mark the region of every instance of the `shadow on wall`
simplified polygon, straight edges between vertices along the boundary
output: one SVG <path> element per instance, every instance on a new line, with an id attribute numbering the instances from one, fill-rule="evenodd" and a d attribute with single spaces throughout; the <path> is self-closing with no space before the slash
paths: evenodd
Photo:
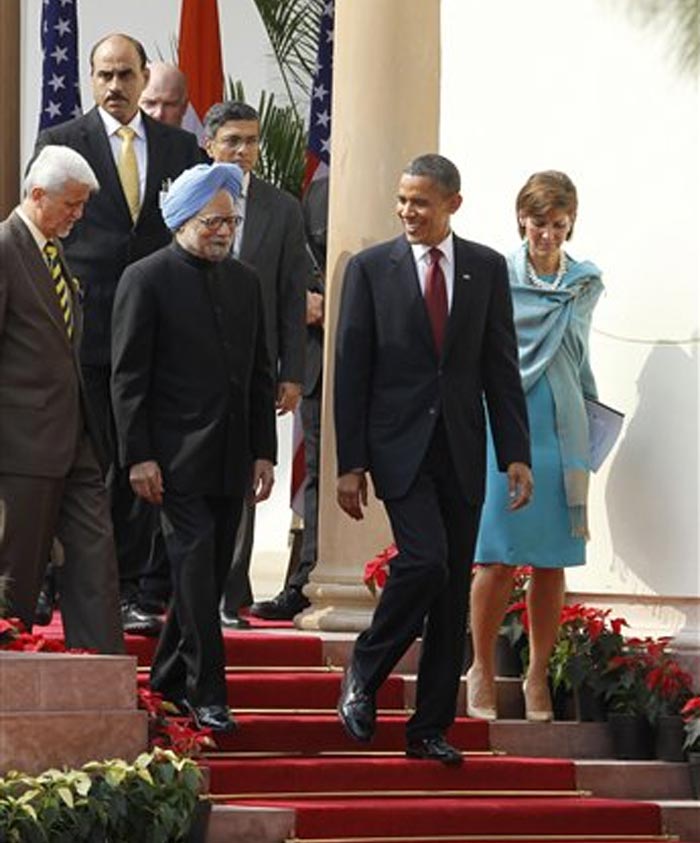
<path id="1" fill-rule="evenodd" d="M 648 357 L 638 380 L 638 404 L 611 466 L 606 491 L 606 500 L 616 571 L 621 580 L 641 580 L 653 593 L 672 595 L 698 595 L 698 517 L 699 495 L 698 471 L 698 351 L 690 352 L 678 347 L 656 347 Z M 688 572 L 695 572 L 695 582 L 690 581 Z"/>

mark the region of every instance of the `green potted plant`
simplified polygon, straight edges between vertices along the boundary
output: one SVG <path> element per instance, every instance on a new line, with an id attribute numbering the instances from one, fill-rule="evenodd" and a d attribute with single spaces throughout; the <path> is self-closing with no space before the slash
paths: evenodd
<path id="1" fill-rule="evenodd" d="M 655 756 L 661 760 L 676 762 L 683 762 L 684 723 L 681 712 L 685 704 L 692 696 L 692 678 L 688 672 L 684 670 L 669 651 L 671 638 L 663 637 L 648 645 L 647 649 L 651 662 L 646 680 L 650 693 L 648 716 L 655 730 Z"/>
<path id="2" fill-rule="evenodd" d="M 531 572 L 531 566 L 518 566 L 513 569 L 513 578 L 512 589 L 496 643 L 496 670 L 499 676 L 521 676 L 528 659 L 528 620 L 526 594 Z"/>
<path id="3" fill-rule="evenodd" d="M 575 719 L 585 721 L 605 719 L 604 681 L 603 676 L 612 657 L 621 654 L 624 640 L 620 630 L 628 624 L 621 618 L 610 618 L 611 611 L 576 603 L 563 606 L 560 617 L 560 626 L 549 664 L 549 674 L 555 703 L 563 698 L 572 700 Z"/>
<path id="4" fill-rule="evenodd" d="M 649 759 L 654 757 L 653 734 L 648 715 L 651 692 L 647 683 L 647 677 L 653 664 L 647 649 L 654 639 L 627 638 L 621 653 L 611 658 L 601 678 L 604 696 L 607 706 L 614 757 L 622 759 Z"/>

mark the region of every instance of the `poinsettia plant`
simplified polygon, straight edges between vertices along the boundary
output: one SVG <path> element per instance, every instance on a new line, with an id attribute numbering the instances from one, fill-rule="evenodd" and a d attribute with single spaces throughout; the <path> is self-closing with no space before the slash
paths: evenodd
<path id="1" fill-rule="evenodd" d="M 531 566 L 518 566 L 513 569 L 512 589 L 499 633 L 506 637 L 512 646 L 522 643 L 522 639 L 528 635 L 529 625 L 526 598 L 527 588 L 532 571 Z"/>
<path id="2" fill-rule="evenodd" d="M 382 589 L 385 585 L 390 572 L 390 561 L 398 555 L 398 549 L 395 544 L 391 544 L 366 563 L 364 568 L 363 581 L 373 595 L 376 596 L 378 591 Z"/>
<path id="3" fill-rule="evenodd" d="M 685 736 L 684 749 L 689 752 L 700 752 L 700 696 L 694 696 L 687 700 L 680 712 L 684 720 Z"/>
<path id="4" fill-rule="evenodd" d="M 650 661 L 650 667 L 646 680 L 650 693 L 648 715 L 651 722 L 656 722 L 659 717 L 680 714 L 685 704 L 692 696 L 692 676 L 682 668 L 678 662 L 669 651 L 669 646 L 672 640 L 669 636 L 657 639 L 649 641 L 647 645 L 647 651 Z"/>
<path id="5" fill-rule="evenodd" d="M 145 688 L 138 688 L 139 707 L 148 713 L 149 746 L 172 750 L 179 756 L 194 757 L 201 755 L 204 750 L 217 747 L 210 730 L 194 728 L 188 719 L 177 716 L 179 713 L 173 704 L 164 700 L 161 694 Z"/>
<path id="6" fill-rule="evenodd" d="M 561 688 L 567 691 L 577 690 L 586 685 L 598 696 L 603 692 L 603 675 L 610 661 L 614 656 L 622 654 L 623 642 L 622 630 L 628 623 L 622 618 L 612 618 L 610 609 L 605 610 L 579 603 L 562 606 L 558 635 L 549 661 L 549 673 L 554 690 Z"/>

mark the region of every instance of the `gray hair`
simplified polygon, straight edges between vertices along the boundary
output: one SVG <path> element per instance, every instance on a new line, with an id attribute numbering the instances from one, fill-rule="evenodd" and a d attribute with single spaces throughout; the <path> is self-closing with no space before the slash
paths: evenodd
<path id="1" fill-rule="evenodd" d="M 99 183 L 92 169 L 88 163 L 78 152 L 66 146 L 54 145 L 44 146 L 31 164 L 24 180 L 24 190 L 26 195 L 35 187 L 40 187 L 50 192 L 57 192 L 63 189 L 69 181 L 74 181 L 87 186 L 91 192 L 98 191 Z"/>
<path id="2" fill-rule="evenodd" d="M 415 158 L 402 170 L 405 175 L 429 178 L 449 194 L 459 193 L 461 186 L 461 181 L 458 169 L 449 159 L 437 154 L 424 154 Z"/>

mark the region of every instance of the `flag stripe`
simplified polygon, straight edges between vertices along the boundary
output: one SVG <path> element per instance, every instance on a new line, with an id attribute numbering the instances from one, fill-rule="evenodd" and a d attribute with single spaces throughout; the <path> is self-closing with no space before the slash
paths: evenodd
<path id="1" fill-rule="evenodd" d="M 190 101 L 201 120 L 211 105 L 222 100 L 223 92 L 223 67 L 218 9 L 217 0 L 182 0 L 179 39 L 179 66 L 187 78 Z"/>

